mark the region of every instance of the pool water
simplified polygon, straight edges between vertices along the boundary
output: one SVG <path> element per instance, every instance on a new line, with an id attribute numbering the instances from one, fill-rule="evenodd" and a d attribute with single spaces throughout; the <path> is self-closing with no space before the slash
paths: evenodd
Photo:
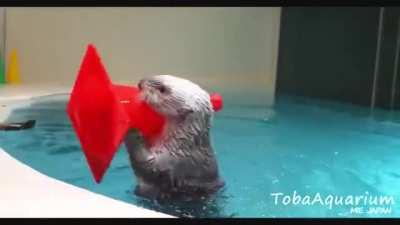
<path id="1" fill-rule="evenodd" d="M 101 184 L 96 184 L 92 177 L 76 136 L 67 117 L 65 110 L 68 95 L 58 95 L 33 99 L 31 106 L 14 110 L 8 121 L 36 119 L 37 123 L 34 129 L 15 132 L 0 132 L 0 146 L 17 159 L 47 175 L 80 187 L 126 202 L 180 216 L 205 217 L 400 217 L 400 126 L 400 113 L 376 109 L 372 115 L 368 108 L 333 102 L 289 96 L 280 96 L 274 107 L 229 105 L 215 116 L 211 134 L 218 160 L 221 174 L 226 183 L 226 188 L 214 200 L 194 210 L 189 206 L 172 203 L 167 207 L 138 198 L 132 192 L 135 185 L 135 178 L 122 144 Z M 341 196 L 346 199 L 355 196 L 391 196 L 394 200 L 389 204 L 377 205 L 373 203 L 355 205 L 348 202 L 335 202 L 329 207 L 326 196 Z M 323 201 L 307 202 L 307 196 L 313 200 L 317 195 L 321 196 Z M 293 195 L 294 191 L 303 199 L 296 204 Z M 275 199 L 274 193 L 282 193 L 279 199 Z"/>

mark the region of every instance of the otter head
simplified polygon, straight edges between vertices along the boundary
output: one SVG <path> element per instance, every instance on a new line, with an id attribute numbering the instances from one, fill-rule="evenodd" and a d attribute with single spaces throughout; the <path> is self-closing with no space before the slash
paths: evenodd
<path id="1" fill-rule="evenodd" d="M 196 115 L 196 117 L 210 117 L 213 112 L 209 94 L 198 85 L 188 80 L 170 75 L 158 75 L 143 79 L 139 82 L 138 86 L 141 92 L 142 99 L 150 105 L 157 111 L 169 119 L 181 120 L 186 118 L 190 115 Z"/>

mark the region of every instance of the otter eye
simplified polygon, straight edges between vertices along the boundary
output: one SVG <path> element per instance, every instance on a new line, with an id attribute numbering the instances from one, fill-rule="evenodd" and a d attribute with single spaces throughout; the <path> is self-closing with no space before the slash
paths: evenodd
<path id="1" fill-rule="evenodd" d="M 166 93 L 168 90 L 169 89 L 160 82 L 161 81 L 155 80 L 150 80 L 148 81 L 152 87 L 156 89 L 161 93 Z"/>
<path id="2" fill-rule="evenodd" d="M 166 93 L 167 92 L 167 88 L 163 85 L 159 85 L 158 87 L 157 85 L 157 89 L 161 92 L 159 93 Z"/>

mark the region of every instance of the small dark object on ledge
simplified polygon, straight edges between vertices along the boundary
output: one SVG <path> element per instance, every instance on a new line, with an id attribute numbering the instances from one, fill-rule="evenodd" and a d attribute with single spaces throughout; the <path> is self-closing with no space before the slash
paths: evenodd
<path id="1" fill-rule="evenodd" d="M 15 130 L 20 130 L 33 128 L 35 125 L 36 120 L 28 120 L 28 121 L 20 123 L 16 123 L 2 124 L 0 122 L 0 130 L 10 131 Z"/>

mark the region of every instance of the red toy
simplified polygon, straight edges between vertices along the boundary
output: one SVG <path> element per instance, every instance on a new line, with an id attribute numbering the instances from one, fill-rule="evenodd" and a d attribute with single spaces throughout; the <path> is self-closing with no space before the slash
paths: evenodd
<path id="1" fill-rule="evenodd" d="M 143 136 L 147 144 L 152 144 L 152 142 L 161 132 L 165 123 L 165 118 L 154 110 L 147 104 L 138 98 L 139 90 L 137 87 L 132 87 L 112 84 L 98 54 L 94 46 L 89 44 L 84 57 L 67 106 L 67 112 L 78 137 L 92 173 L 97 183 L 100 183 L 104 174 L 111 163 L 113 157 L 126 134 L 130 128 L 135 128 L 139 130 Z M 222 109 L 222 97 L 216 93 L 210 96 L 214 111 L 218 111 Z"/>

